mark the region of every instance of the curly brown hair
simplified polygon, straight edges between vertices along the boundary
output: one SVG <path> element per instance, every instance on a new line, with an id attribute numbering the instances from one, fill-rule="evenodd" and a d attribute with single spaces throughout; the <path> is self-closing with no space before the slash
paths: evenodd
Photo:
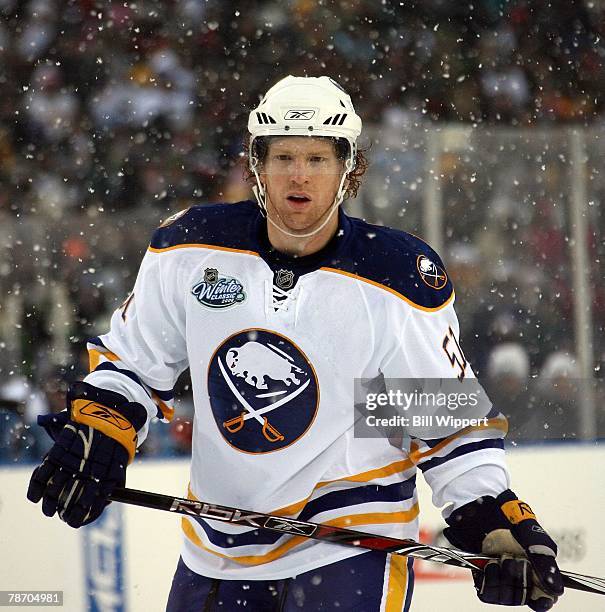
<path id="1" fill-rule="evenodd" d="M 348 173 L 347 178 L 347 188 L 345 194 L 345 198 L 353 198 L 357 196 L 362 180 L 361 180 L 369 165 L 368 160 L 365 155 L 369 148 L 362 149 L 358 148 L 356 152 L 354 170 Z M 249 142 L 246 138 L 243 143 L 243 153 L 240 158 L 240 162 L 242 166 L 244 180 L 248 183 L 254 184 L 256 180 L 253 172 L 250 170 L 248 162 L 249 156 Z M 257 139 L 254 144 L 257 156 L 261 162 L 264 160 L 269 148 L 270 137 L 262 137 Z M 339 159 L 344 160 L 348 155 L 348 142 L 344 139 L 329 138 L 333 141 L 336 153 Z"/>

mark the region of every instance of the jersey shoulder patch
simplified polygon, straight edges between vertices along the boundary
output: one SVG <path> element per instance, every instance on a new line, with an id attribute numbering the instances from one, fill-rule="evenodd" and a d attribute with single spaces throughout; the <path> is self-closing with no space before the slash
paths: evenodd
<path id="1" fill-rule="evenodd" d="M 340 262 L 344 270 L 356 274 L 397 294 L 413 306 L 428 310 L 436 310 L 448 303 L 453 295 L 453 287 L 441 258 L 429 245 L 419 238 L 406 232 L 386 227 L 373 225 L 352 217 L 355 239 L 349 242 L 348 256 Z"/>
<path id="2" fill-rule="evenodd" d="M 236 250 L 255 250 L 255 246 L 251 238 L 250 227 L 258 213 L 258 206 L 249 200 L 231 204 L 224 203 L 192 206 L 169 217 L 156 230 L 152 236 L 150 247 L 151 251 L 162 251 L 183 246 L 202 245 L 220 247 Z"/>

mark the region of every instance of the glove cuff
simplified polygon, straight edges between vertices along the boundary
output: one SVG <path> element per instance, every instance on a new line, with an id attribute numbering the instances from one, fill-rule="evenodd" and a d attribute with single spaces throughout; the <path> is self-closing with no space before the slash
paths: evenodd
<path id="1" fill-rule="evenodd" d="M 455 546 L 468 551 L 478 553 L 484 552 L 483 545 L 485 537 L 493 531 L 501 529 L 510 530 L 515 538 L 520 541 L 531 540 L 549 547 L 556 553 L 557 549 L 556 545 L 540 526 L 530 506 L 517 498 L 516 494 L 508 488 L 496 497 L 484 496 L 453 511 L 446 521 L 449 527 L 444 530 L 444 535 Z"/>
<path id="2" fill-rule="evenodd" d="M 496 502 L 502 512 L 506 518 L 512 525 L 516 525 L 527 519 L 537 520 L 536 516 L 528 504 L 518 499 L 514 493 L 510 490 L 506 490 L 496 497 Z"/>
<path id="3" fill-rule="evenodd" d="M 72 384 L 68 391 L 67 398 L 71 420 L 80 424 L 87 425 L 120 443 L 128 451 L 129 463 L 133 462 L 138 440 L 138 429 L 143 426 L 147 418 L 147 412 L 141 404 L 130 402 L 120 394 L 98 388 L 82 382 Z"/>
<path id="4" fill-rule="evenodd" d="M 446 520 L 449 527 L 443 530 L 446 538 L 455 546 L 463 550 L 480 554 L 482 550 L 482 543 L 487 534 L 498 529 L 509 528 L 500 510 L 499 505 L 495 498 L 491 496 L 484 496 L 453 511 Z"/>

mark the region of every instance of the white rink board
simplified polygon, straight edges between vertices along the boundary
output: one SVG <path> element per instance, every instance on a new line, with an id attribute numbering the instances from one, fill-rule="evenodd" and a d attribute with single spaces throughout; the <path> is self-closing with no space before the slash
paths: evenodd
<path id="1" fill-rule="evenodd" d="M 40 505 L 35 506 L 25 498 L 32 467 L 0 468 L 0 590 L 62 590 L 64 594 L 64 608 L 46 608 L 52 610 L 80 610 L 85 590 L 82 552 L 77 532 L 58 520 L 51 520 L 42 514 Z M 31 610 L 36 608 L 15 607 L 1 607 L 2 610 Z"/>
<path id="2" fill-rule="evenodd" d="M 584 551 L 573 554 L 577 548 L 572 544 L 559 542 L 560 566 L 569 571 L 605 577 L 605 530 L 602 523 L 605 506 L 605 447 L 570 443 L 559 443 L 547 446 L 532 446 L 507 450 L 507 457 L 512 480 L 511 487 L 520 498 L 528 502 L 547 531 L 573 541 L 579 536 Z M 413 612 L 458 611 L 470 612 L 493 610 L 529 610 L 529 607 L 517 608 L 484 605 L 475 597 L 473 584 L 469 577 L 467 582 L 442 582 L 417 581 L 412 608 Z M 568 590 L 553 610 L 560 612 L 605 612 L 605 596 L 597 595 Z M 431 504 L 430 491 L 423 479 L 418 478 L 422 524 L 441 529 L 444 525 L 439 511 Z"/>
<path id="3" fill-rule="evenodd" d="M 605 532 L 600 523 L 605 505 L 605 446 L 598 447 L 566 443 L 547 447 L 530 447 L 510 450 L 508 454 L 515 492 L 530 503 L 544 526 L 555 535 L 563 538 L 561 565 L 569 570 L 605 577 Z M 25 495 L 31 467 L 0 468 L 0 589 L 64 590 L 64 611 L 87 610 L 82 530 L 72 530 L 58 520 L 45 518 L 38 507 L 26 501 Z M 124 587 L 128 612 L 150 612 L 163 610 L 180 549 L 180 518 L 167 513 L 134 507 L 124 507 L 123 539 L 121 543 Z M 428 580 L 424 578 L 417 581 L 412 610 L 416 612 L 493 610 L 509 608 L 482 605 L 476 598 L 470 580 Z M 188 480 L 188 463 L 184 461 L 148 461 L 129 467 L 128 486 L 183 496 Z M 555 608 L 560 612 L 594 612 L 605 610 L 605 597 L 569 591 Z M 430 492 L 419 477 L 422 525 L 428 532 L 444 526 L 440 513 L 430 502 Z M 113 610 L 111 604 L 98 609 Z M 442 569 L 432 563 L 430 569 Z"/>

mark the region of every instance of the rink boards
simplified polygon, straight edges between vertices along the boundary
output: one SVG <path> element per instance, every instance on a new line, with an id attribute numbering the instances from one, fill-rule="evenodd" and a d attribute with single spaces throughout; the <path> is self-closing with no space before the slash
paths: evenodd
<path id="1" fill-rule="evenodd" d="M 64 610 L 135 612 L 163 610 L 180 547 L 180 518 L 163 512 L 114 504 L 97 524 L 74 531 L 58 520 L 44 517 L 39 507 L 26 501 L 24 496 L 32 466 L 0 467 L 0 590 L 64 591 Z M 605 577 L 605 529 L 601 523 L 605 504 L 605 445 L 559 443 L 546 446 L 531 446 L 508 450 L 514 492 L 529 502 L 543 524 L 559 544 L 560 565 L 568 570 Z M 413 610 L 419 612 L 442 610 L 486 610 L 475 597 L 469 573 L 426 563 L 416 563 L 417 578 Z M 183 496 L 188 480 L 188 462 L 183 460 L 147 460 L 131 466 L 128 477 L 128 487 Z M 422 536 L 425 541 L 435 541 L 444 525 L 439 510 L 431 505 L 429 488 L 419 479 Z M 569 591 L 556 608 L 560 612 L 581 610 L 589 612 L 605 609 L 605 597 Z"/>

